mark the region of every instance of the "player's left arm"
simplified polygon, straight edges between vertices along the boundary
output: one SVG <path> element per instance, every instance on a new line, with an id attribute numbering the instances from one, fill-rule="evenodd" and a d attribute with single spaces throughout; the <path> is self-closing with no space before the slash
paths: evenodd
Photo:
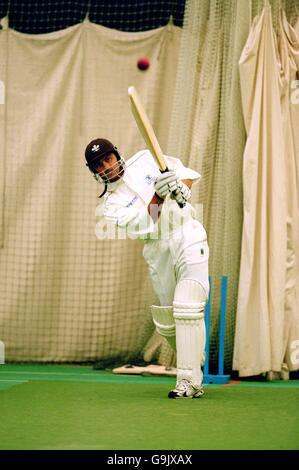
<path id="1" fill-rule="evenodd" d="M 178 186 L 174 194 L 171 194 L 171 199 L 175 199 L 178 203 L 184 206 L 187 203 L 191 196 L 191 187 L 201 179 L 201 175 L 197 172 L 191 169 L 192 168 L 185 167 L 179 159 L 170 156 L 166 156 L 166 160 L 169 168 L 175 171 L 178 178 Z"/>
<path id="2" fill-rule="evenodd" d="M 181 181 L 188 186 L 189 189 L 191 189 L 193 181 L 192 179 L 182 179 Z"/>
<path id="3" fill-rule="evenodd" d="M 184 207 L 192 195 L 191 194 L 192 179 L 181 179 L 183 180 L 178 180 L 177 185 L 177 190 L 172 193 L 170 197 L 175 200 Z"/>

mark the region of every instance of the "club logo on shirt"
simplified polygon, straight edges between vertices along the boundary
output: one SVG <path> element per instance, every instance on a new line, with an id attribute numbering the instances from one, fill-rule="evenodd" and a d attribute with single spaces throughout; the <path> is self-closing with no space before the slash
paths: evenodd
<path id="1" fill-rule="evenodd" d="M 149 174 L 145 176 L 145 180 L 146 180 L 148 184 L 150 184 L 158 179 L 158 177 L 157 176 L 153 176 Z"/>

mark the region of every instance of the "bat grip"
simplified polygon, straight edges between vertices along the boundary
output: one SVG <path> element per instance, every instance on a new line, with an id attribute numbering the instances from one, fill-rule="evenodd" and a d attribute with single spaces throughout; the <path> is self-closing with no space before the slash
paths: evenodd
<path id="1" fill-rule="evenodd" d="M 167 167 L 163 170 L 160 169 L 161 174 L 162 173 L 166 173 L 165 172 L 169 171 L 168 167 Z M 185 207 L 184 206 L 184 204 L 180 203 L 177 202 L 178 206 L 181 208 Z M 172 194 L 175 196 L 176 194 L 173 190 Z"/>

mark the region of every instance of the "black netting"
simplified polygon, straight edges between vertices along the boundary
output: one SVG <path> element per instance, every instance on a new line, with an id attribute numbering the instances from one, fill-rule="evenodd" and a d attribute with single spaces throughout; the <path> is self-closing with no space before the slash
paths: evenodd
<path id="1" fill-rule="evenodd" d="M 6 16 L 8 9 L 8 0 L 0 0 L 0 18 L 4 17 L 5 16 Z"/>
<path id="2" fill-rule="evenodd" d="M 64 0 L 57 1 L 53 0 L 11 0 L 9 6 L 9 26 L 14 29 L 21 32 L 35 34 L 51 32 L 68 27 L 83 21 L 87 11 L 88 4 L 88 0 L 80 0 L 76 1 Z"/>
<path id="3" fill-rule="evenodd" d="M 63 0 L 59 1 L 51 0 L 0 0 L 0 17 L 5 16 L 8 11 L 9 19 L 9 26 L 18 31 L 31 34 L 37 34 L 51 32 L 68 27 L 83 21 L 88 13 L 90 21 L 107 27 L 129 32 L 142 31 L 156 28 L 166 25 L 172 16 L 175 25 L 182 26 L 184 13 L 185 0 L 75 0 Z"/>
<path id="4" fill-rule="evenodd" d="M 126 1 L 122 0 L 107 1 L 103 0 L 96 0 L 91 2 L 90 11 L 90 20 L 101 25 L 125 31 L 139 31 L 153 29 L 167 24 L 171 15 L 173 16 L 174 24 L 181 27 L 183 23 L 184 8 L 185 0 L 130 0 Z"/>

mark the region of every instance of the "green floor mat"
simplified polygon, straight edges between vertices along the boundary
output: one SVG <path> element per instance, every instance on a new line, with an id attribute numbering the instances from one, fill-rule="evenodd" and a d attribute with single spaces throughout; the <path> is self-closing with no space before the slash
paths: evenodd
<path id="1" fill-rule="evenodd" d="M 280 383 L 279 387 L 266 383 L 262 386 L 240 382 L 229 386 L 217 385 L 206 385 L 206 395 L 203 399 L 181 400 L 168 400 L 167 395 L 175 380 L 164 377 L 115 376 L 110 371 L 94 371 L 91 367 L 29 366 L 0 366 L 0 449 L 7 449 L 154 449 L 159 450 L 192 449 L 299 449 L 299 396 L 298 381 L 291 386 Z"/>

